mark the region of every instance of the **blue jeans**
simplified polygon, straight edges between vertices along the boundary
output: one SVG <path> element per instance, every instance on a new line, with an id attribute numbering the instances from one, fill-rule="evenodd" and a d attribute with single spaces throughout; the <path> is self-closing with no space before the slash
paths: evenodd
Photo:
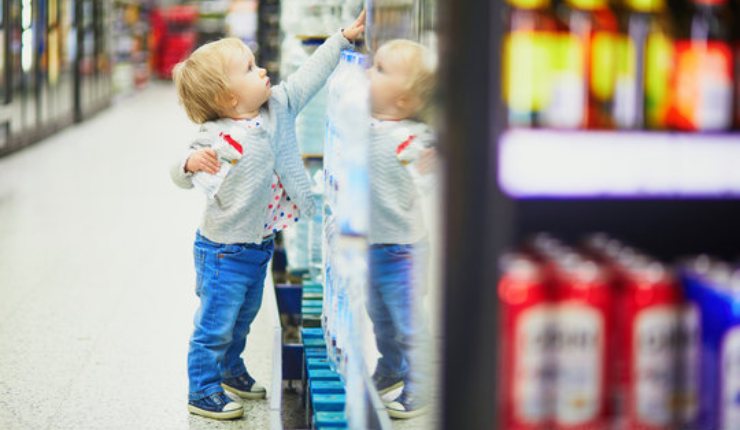
<path id="1" fill-rule="evenodd" d="M 194 317 L 194 332 L 191 338 L 188 358 L 189 400 L 197 400 L 223 390 L 220 384 L 223 379 L 235 377 L 248 373 L 240 356 L 246 346 L 246 336 L 260 307 L 267 268 L 273 252 L 273 239 L 266 240 L 260 244 L 221 244 L 210 241 L 197 232 L 194 249 L 196 275 L 196 293 L 200 300 L 200 306 Z"/>
<path id="2" fill-rule="evenodd" d="M 421 313 L 415 306 L 421 306 L 417 301 L 421 298 L 421 294 L 414 295 L 415 287 L 423 288 L 423 284 L 415 282 L 415 277 L 419 271 L 419 263 L 424 246 L 411 245 L 377 244 L 370 246 L 370 284 L 367 303 L 368 314 L 373 323 L 377 348 L 381 356 L 378 361 L 375 373 L 378 377 L 398 378 L 404 381 L 404 390 L 418 396 L 418 386 L 421 379 L 419 361 L 420 346 L 427 334 Z"/>

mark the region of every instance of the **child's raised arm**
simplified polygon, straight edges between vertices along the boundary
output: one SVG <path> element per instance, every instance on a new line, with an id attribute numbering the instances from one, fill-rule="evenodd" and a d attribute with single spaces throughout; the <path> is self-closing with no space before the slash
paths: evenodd
<path id="1" fill-rule="evenodd" d="M 365 23 L 365 11 L 363 10 L 355 22 L 350 26 L 342 30 L 341 34 L 335 34 L 328 39 L 303 63 L 299 69 L 288 77 L 285 82 L 277 86 L 273 90 L 274 95 L 286 103 L 293 112 L 298 113 L 324 84 L 338 63 L 341 49 L 350 48 L 352 43 L 364 33 Z"/>

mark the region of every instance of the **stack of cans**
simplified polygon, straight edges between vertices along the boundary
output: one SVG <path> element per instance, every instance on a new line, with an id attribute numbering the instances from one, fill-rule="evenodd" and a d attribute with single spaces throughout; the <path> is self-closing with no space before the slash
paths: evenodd
<path id="1" fill-rule="evenodd" d="M 698 429 L 731 429 L 740 419 L 717 410 L 721 396 L 729 396 L 733 389 L 720 387 L 718 369 L 731 369 L 731 359 L 718 356 L 720 346 L 737 349 L 737 377 L 725 371 L 722 384 L 736 384 L 740 389 L 740 329 L 734 342 L 726 333 L 731 325 L 733 304 L 730 289 L 725 289 L 725 294 L 713 293 L 714 300 L 726 299 L 723 306 L 709 301 L 708 278 L 729 286 L 733 277 L 728 269 L 721 276 L 716 269 L 706 269 L 700 277 L 696 262 L 682 269 L 680 278 L 668 267 L 652 258 L 603 235 L 594 236 L 578 249 L 571 248 L 546 235 L 540 235 L 517 251 L 502 258 L 502 275 L 498 287 L 501 315 L 501 354 L 500 364 L 502 428 L 517 430 L 557 429 L 562 430 L 627 429 L 655 430 Z M 709 338 L 717 345 L 716 350 L 706 351 Z M 737 323 L 740 328 L 740 301 L 737 301 Z M 722 413 L 726 424 L 719 426 Z M 714 397 L 707 395 L 709 389 L 714 391 Z"/>

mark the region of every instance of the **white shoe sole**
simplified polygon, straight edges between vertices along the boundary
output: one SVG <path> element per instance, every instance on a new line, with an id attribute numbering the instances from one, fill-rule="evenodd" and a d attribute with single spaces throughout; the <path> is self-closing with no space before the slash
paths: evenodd
<path id="1" fill-rule="evenodd" d="M 205 410 L 192 405 L 188 405 L 188 411 L 193 414 L 201 416 L 218 420 L 225 420 L 234 419 L 242 417 L 244 412 L 243 408 L 236 409 L 232 411 L 224 412 L 214 412 Z"/>
<path id="2" fill-rule="evenodd" d="M 396 419 L 409 419 L 417 417 L 426 413 L 428 408 L 424 407 L 413 411 L 402 411 L 394 409 L 386 408 L 389 416 Z"/>
<path id="3" fill-rule="evenodd" d="M 392 391 L 400 388 L 404 386 L 404 381 L 400 381 L 382 390 L 379 390 L 378 393 L 381 397 L 382 396 Z"/>
<path id="4" fill-rule="evenodd" d="M 266 396 L 266 391 L 250 392 L 241 391 L 222 383 L 221 385 L 225 390 L 238 396 L 243 399 L 251 400 L 264 399 Z"/>

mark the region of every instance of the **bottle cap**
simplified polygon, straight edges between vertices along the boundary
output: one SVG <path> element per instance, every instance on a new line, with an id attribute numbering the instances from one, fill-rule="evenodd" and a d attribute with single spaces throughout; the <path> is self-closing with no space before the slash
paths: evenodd
<path id="1" fill-rule="evenodd" d="M 638 12 L 656 12 L 661 11 L 665 9 L 665 0 L 626 0 L 627 6 L 631 9 Z"/>
<path id="2" fill-rule="evenodd" d="M 568 0 L 568 4 L 572 7 L 577 9 L 588 10 L 595 10 L 602 9 L 607 7 L 607 0 Z"/>
<path id="3" fill-rule="evenodd" d="M 541 9 L 546 8 L 550 6 L 550 0 L 506 0 L 512 6 L 523 9 Z"/>

